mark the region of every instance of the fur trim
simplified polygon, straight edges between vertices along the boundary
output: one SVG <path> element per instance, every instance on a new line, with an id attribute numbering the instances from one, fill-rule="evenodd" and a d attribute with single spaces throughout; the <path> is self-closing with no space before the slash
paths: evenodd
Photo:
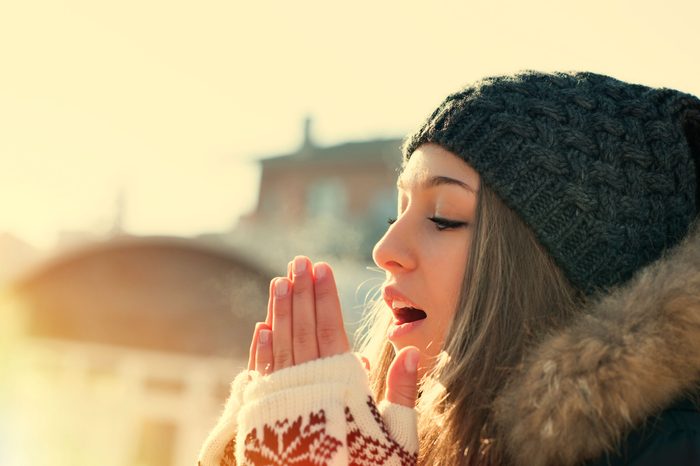
<path id="1" fill-rule="evenodd" d="M 562 332 L 546 339 L 536 348 L 494 403 L 499 438 L 504 442 L 508 454 L 515 464 L 533 466 L 556 465 L 574 465 L 613 449 L 625 435 L 649 416 L 655 414 L 684 394 L 695 389 L 700 378 L 700 225 L 678 246 L 644 269 L 629 282 L 590 304 L 587 310 Z"/>

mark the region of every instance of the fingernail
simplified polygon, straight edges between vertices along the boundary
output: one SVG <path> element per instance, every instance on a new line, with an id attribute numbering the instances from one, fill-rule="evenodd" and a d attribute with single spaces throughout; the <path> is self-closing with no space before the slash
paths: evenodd
<path id="1" fill-rule="evenodd" d="M 259 336 L 258 341 L 259 345 L 264 345 L 268 344 L 270 335 L 270 330 L 266 329 L 264 329 L 259 332 Z"/>
<path id="2" fill-rule="evenodd" d="M 417 370 L 417 365 L 419 357 L 418 351 L 413 350 L 405 357 L 404 362 L 405 368 L 408 373 L 415 373 Z"/>
<path id="3" fill-rule="evenodd" d="M 279 299 L 279 297 L 283 297 L 287 294 L 288 290 L 288 283 L 286 279 L 278 279 L 275 284 L 275 294 Z"/>
<path id="4" fill-rule="evenodd" d="M 294 258 L 294 274 L 297 275 L 302 273 L 306 270 L 307 262 L 306 258 L 304 257 L 299 256 Z"/>
<path id="5" fill-rule="evenodd" d="M 317 264 L 314 268 L 314 274 L 316 279 L 322 279 L 326 276 L 326 272 L 327 272 L 325 264 Z"/>

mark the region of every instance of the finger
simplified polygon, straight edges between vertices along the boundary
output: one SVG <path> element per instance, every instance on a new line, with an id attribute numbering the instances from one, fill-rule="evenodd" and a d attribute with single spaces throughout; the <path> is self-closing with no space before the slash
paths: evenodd
<path id="1" fill-rule="evenodd" d="M 420 354 L 416 347 L 406 347 L 399 352 L 390 366 L 387 375 L 387 385 L 385 397 L 390 402 L 413 408 L 415 405 L 417 394 L 417 381 L 418 383 L 417 370 L 418 361 Z"/>
<path id="2" fill-rule="evenodd" d="M 274 286 L 272 332 L 273 368 L 276 371 L 294 365 L 292 343 L 292 303 L 290 296 L 293 285 L 287 278 L 276 278 Z"/>
<path id="3" fill-rule="evenodd" d="M 273 357 L 274 359 L 272 344 L 272 333 L 270 329 L 266 328 L 262 328 L 259 333 L 259 336 L 257 342 L 257 347 L 255 363 L 255 370 L 261 374 L 266 375 L 272 372 L 273 368 Z"/>
<path id="4" fill-rule="evenodd" d="M 315 284 L 316 332 L 320 357 L 326 357 L 347 352 L 351 349 L 345 330 L 336 284 L 330 266 L 325 263 L 317 263 L 314 267 Z"/>
<path id="5" fill-rule="evenodd" d="M 273 291 L 273 286 L 276 278 L 270 281 L 269 291 L 268 306 L 267 314 L 265 322 L 270 328 L 272 324 L 272 313 Z M 287 277 L 291 282 L 292 278 L 292 274 L 291 270 L 292 264 L 291 260 L 287 265 Z"/>
<path id="6" fill-rule="evenodd" d="M 314 298 L 314 287 L 311 263 L 308 258 L 301 256 L 296 256 L 293 265 L 294 284 L 292 294 L 292 327 L 294 359 L 295 365 L 319 358 L 319 351 L 316 336 L 316 316 Z"/>
<path id="7" fill-rule="evenodd" d="M 266 323 L 258 322 L 255 326 L 251 343 L 249 351 L 248 370 L 255 370 L 255 362 L 257 347 L 257 343 L 260 329 L 264 327 Z"/>
<path id="8" fill-rule="evenodd" d="M 270 328 L 272 324 L 272 307 L 273 301 L 274 283 L 276 279 L 272 279 L 270 282 L 269 287 L 268 302 L 266 318 L 264 323 Z"/>

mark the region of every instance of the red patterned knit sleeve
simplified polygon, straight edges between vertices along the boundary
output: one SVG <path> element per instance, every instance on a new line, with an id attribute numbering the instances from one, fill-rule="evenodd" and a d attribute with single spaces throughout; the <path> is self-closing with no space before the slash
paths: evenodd
<path id="1" fill-rule="evenodd" d="M 376 407 L 368 387 L 367 375 L 362 364 L 353 353 L 313 361 L 276 372 L 268 376 L 255 378 L 244 391 L 242 405 L 237 417 L 238 430 L 234 443 L 230 444 L 237 462 L 228 464 L 259 466 L 268 465 L 352 465 L 363 466 L 386 465 L 407 466 L 416 464 L 417 437 L 415 433 L 415 410 L 387 403 Z"/>

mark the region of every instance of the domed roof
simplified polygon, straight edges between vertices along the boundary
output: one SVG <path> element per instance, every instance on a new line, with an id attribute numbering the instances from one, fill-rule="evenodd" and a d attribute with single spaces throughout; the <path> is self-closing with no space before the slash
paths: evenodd
<path id="1" fill-rule="evenodd" d="M 27 305 L 29 333 L 34 336 L 82 341 L 163 351 L 239 357 L 247 353 L 254 323 L 265 318 L 268 288 L 271 274 L 228 249 L 210 246 L 196 240 L 170 237 L 123 237 L 71 251 L 42 264 L 17 283 L 15 289 Z"/>

